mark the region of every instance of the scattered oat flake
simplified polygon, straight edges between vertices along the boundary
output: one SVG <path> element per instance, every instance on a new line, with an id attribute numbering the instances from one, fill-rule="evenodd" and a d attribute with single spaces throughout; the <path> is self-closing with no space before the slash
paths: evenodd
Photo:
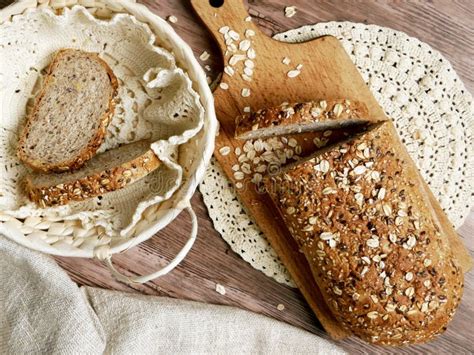
<path id="1" fill-rule="evenodd" d="M 243 74 L 241 75 L 244 80 L 248 82 L 252 81 L 251 77 L 246 74 Z"/>
<path id="2" fill-rule="evenodd" d="M 253 61 L 249 59 L 246 59 L 244 63 L 245 67 L 252 69 L 253 69 L 255 65 Z"/>
<path id="3" fill-rule="evenodd" d="M 225 34 L 229 32 L 230 29 L 229 26 L 224 26 L 220 28 L 219 31 L 221 34 Z"/>
<path id="4" fill-rule="evenodd" d="M 227 83 L 221 82 L 223 83 L 219 83 L 221 84 L 219 85 L 221 89 L 226 90 L 230 89 L 229 88 L 229 85 Z"/>
<path id="5" fill-rule="evenodd" d="M 242 97 L 248 97 L 252 94 L 251 93 L 250 89 L 246 88 L 243 88 L 241 92 Z"/>
<path id="6" fill-rule="evenodd" d="M 296 14 L 297 10 L 295 6 L 288 6 L 284 8 L 285 16 L 289 18 L 290 18 L 294 16 Z"/>
<path id="7" fill-rule="evenodd" d="M 242 41 L 239 44 L 239 50 L 244 51 L 246 51 L 250 48 L 251 44 L 250 40 L 247 39 Z"/>
<path id="8" fill-rule="evenodd" d="M 245 32 L 245 37 L 248 38 L 254 36 L 255 36 L 255 31 L 251 30 L 252 29 L 247 29 Z"/>
<path id="9" fill-rule="evenodd" d="M 224 69 L 224 71 L 227 75 L 232 76 L 234 75 L 235 71 L 231 66 L 225 66 Z"/>
<path id="10" fill-rule="evenodd" d="M 285 308 L 286 307 L 282 304 L 278 304 L 277 307 L 277 308 L 279 311 L 283 311 Z"/>
<path id="11" fill-rule="evenodd" d="M 239 62 L 239 61 L 244 60 L 245 60 L 245 56 L 240 54 L 235 54 L 237 55 L 234 55 L 230 58 L 229 63 L 232 67 L 233 66 Z"/>
<path id="12" fill-rule="evenodd" d="M 230 30 L 228 33 L 230 38 L 233 40 L 238 41 L 240 39 L 240 35 L 235 31 L 234 30 Z"/>
<path id="13" fill-rule="evenodd" d="M 288 65 L 291 63 L 291 59 L 287 57 L 284 57 L 282 61 L 283 64 Z"/>
<path id="14" fill-rule="evenodd" d="M 247 52 L 247 57 L 250 59 L 255 59 L 256 57 L 256 53 L 254 49 L 253 48 L 249 48 Z"/>
<path id="15" fill-rule="evenodd" d="M 231 151 L 230 147 L 226 146 L 225 146 L 221 148 L 220 147 L 219 153 L 220 151 L 220 154 L 224 156 L 228 155 Z"/>
<path id="16" fill-rule="evenodd" d="M 199 58 L 203 61 L 207 61 L 210 57 L 210 54 L 206 51 L 202 52 L 202 53 Z"/>
<path id="17" fill-rule="evenodd" d="M 176 17 L 172 15 L 170 16 L 168 16 L 167 20 L 171 23 L 177 23 L 178 21 L 177 17 Z"/>
<path id="18" fill-rule="evenodd" d="M 249 76 L 252 76 L 253 74 L 253 70 L 251 68 L 245 67 L 244 69 L 244 73 Z"/>
<path id="19" fill-rule="evenodd" d="M 300 73 L 300 71 L 298 70 L 290 70 L 287 74 L 288 77 L 291 78 L 297 77 Z"/>
<path id="20" fill-rule="evenodd" d="M 216 292 L 222 295 L 225 295 L 226 294 L 226 290 L 224 286 L 220 284 L 216 284 L 215 291 L 216 289 Z"/>

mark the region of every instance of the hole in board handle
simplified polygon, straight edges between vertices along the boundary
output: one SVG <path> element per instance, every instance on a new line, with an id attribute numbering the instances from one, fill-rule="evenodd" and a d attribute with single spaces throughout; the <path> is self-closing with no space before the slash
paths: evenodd
<path id="1" fill-rule="evenodd" d="M 209 3 L 212 7 L 217 8 L 221 7 L 224 3 L 224 0 L 209 0 Z"/>

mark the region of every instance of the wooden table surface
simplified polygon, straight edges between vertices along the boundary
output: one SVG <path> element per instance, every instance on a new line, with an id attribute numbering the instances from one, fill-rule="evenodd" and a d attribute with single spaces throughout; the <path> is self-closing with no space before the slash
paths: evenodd
<path id="1" fill-rule="evenodd" d="M 114 280 L 105 267 L 97 261 L 77 258 L 55 258 L 77 284 L 151 295 L 166 296 L 217 304 L 236 306 L 267 315 L 305 329 L 323 337 L 327 336 L 297 290 L 279 284 L 253 268 L 233 252 L 214 229 L 200 193 L 196 192 L 192 202 L 199 220 L 199 235 L 195 246 L 183 263 L 169 275 L 145 285 L 128 286 Z M 306 24 L 331 21 L 349 21 L 380 25 L 403 31 L 429 44 L 443 53 L 451 62 L 469 90 L 474 93 L 474 24 L 474 3 L 470 0 L 391 1 L 355 0 L 350 1 L 258 0 L 249 0 L 249 10 L 254 20 L 269 35 Z M 442 353 L 459 354 L 474 353 L 474 339 L 471 328 L 474 317 L 474 271 L 466 275 L 463 302 L 448 330 L 436 340 L 426 345 L 397 349 L 374 347 L 353 337 L 342 341 L 338 344 L 352 353 Z M 121 255 L 114 256 L 115 263 L 121 271 L 133 275 L 147 274 L 172 257 L 184 242 L 190 230 L 188 218 L 184 213 L 175 222 L 153 238 Z M 222 69 L 216 46 L 192 10 L 188 0 L 168 0 L 152 1 L 140 1 L 161 17 L 176 16 L 179 21 L 172 25 L 198 56 L 206 49 L 212 56 L 205 64 L 211 65 L 210 77 L 215 78 Z M 474 257 L 474 210 L 465 223 L 458 231 Z M 295 5 L 299 11 L 293 18 L 284 17 L 284 6 Z M 226 287 L 226 295 L 221 295 L 215 291 L 216 282 Z M 0 8 L 10 3 L 10 0 L 0 0 Z M 281 311 L 276 308 L 282 303 L 286 308 Z"/>

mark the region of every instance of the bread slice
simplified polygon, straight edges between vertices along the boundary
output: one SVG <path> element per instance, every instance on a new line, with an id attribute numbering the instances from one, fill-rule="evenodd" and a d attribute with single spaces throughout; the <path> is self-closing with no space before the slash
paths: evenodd
<path id="1" fill-rule="evenodd" d="M 149 141 L 141 141 L 125 145 L 98 155 L 85 164 L 83 168 L 74 172 L 58 174 L 32 174 L 26 178 L 26 189 L 30 199 L 41 207 L 64 205 L 72 201 L 80 201 L 123 188 L 146 176 L 160 166 L 160 161 L 151 149 Z"/>
<path id="2" fill-rule="evenodd" d="M 17 153 L 20 160 L 35 170 L 46 172 L 52 171 L 59 172 L 74 170 L 80 167 L 95 154 L 102 143 L 106 133 L 107 127 L 114 113 L 114 98 L 117 94 L 118 82 L 109 66 L 95 54 L 72 49 L 64 49 L 57 53 L 49 67 L 42 89 L 36 99 L 34 107 L 27 118 L 25 126 L 21 133 L 18 146 Z"/>
<path id="3" fill-rule="evenodd" d="M 239 139 L 248 139 L 265 138 L 278 135 L 285 135 L 312 131 L 329 130 L 361 123 L 374 123 L 378 121 L 369 118 L 367 106 L 361 102 L 353 101 L 346 99 L 336 99 L 334 100 L 319 100 L 303 103 L 290 104 L 286 103 L 276 107 L 262 109 L 256 112 L 247 114 L 237 117 L 236 122 L 236 126 L 235 137 Z"/>
<path id="4" fill-rule="evenodd" d="M 391 122 L 385 122 L 368 132 L 343 143 L 324 149 L 311 158 L 265 178 L 265 186 L 286 225 L 309 263 L 314 277 L 332 313 L 343 326 L 354 334 L 372 343 L 391 345 L 426 342 L 445 330 L 460 302 L 463 291 L 463 275 L 424 188 L 419 183 L 419 176 L 413 164 L 406 157 L 398 140 L 390 128 Z"/>

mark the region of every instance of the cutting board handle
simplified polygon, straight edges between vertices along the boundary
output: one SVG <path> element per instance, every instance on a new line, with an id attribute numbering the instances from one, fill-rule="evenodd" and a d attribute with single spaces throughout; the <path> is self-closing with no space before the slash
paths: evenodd
<path id="1" fill-rule="evenodd" d="M 249 16 L 248 12 L 242 0 L 191 0 L 191 3 L 195 11 L 215 38 L 218 43 L 223 55 L 227 49 L 223 35 L 218 30 L 225 26 L 229 26 L 230 29 L 242 34 L 245 30 L 250 29 L 256 32 L 261 32 L 253 22 L 245 21 Z"/>

